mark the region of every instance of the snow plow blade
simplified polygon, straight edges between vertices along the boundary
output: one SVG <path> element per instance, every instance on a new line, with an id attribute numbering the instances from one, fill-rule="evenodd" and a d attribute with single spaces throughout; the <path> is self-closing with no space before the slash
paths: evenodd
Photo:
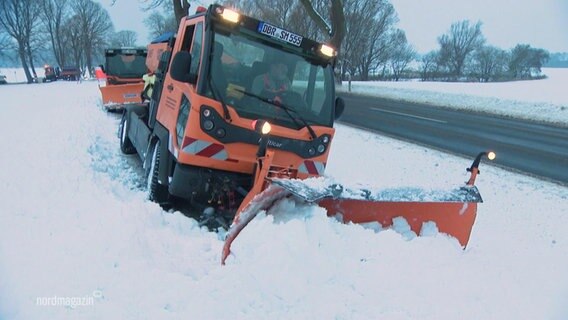
<path id="1" fill-rule="evenodd" d="M 478 202 L 483 202 L 476 186 L 465 186 L 451 191 L 430 191 L 414 188 L 408 188 L 390 189 L 373 193 L 367 190 L 357 190 L 343 189 L 342 185 L 332 184 L 320 191 L 313 191 L 300 180 L 272 180 L 272 183 L 284 189 L 298 200 L 317 204 L 327 210 L 328 216 L 339 217 L 345 223 L 358 223 L 363 224 L 377 222 L 384 228 L 391 227 L 395 218 L 401 217 L 405 219 L 413 232 L 417 235 L 421 234 L 422 228 L 425 223 L 435 223 L 439 231 L 455 237 L 465 249 L 468 242 L 476 215 Z"/>
<path id="2" fill-rule="evenodd" d="M 390 228 L 396 219 L 404 218 L 415 235 L 421 235 L 423 226 L 427 225 L 430 229 L 434 223 L 438 231 L 449 235 L 457 239 L 464 249 L 467 245 L 476 216 L 477 204 L 483 201 L 476 186 L 466 186 L 450 191 L 427 191 L 415 188 L 409 189 L 390 189 L 375 193 L 365 190 L 344 189 L 340 184 L 330 184 L 326 187 L 314 189 L 310 185 L 312 179 L 305 180 L 279 179 L 269 179 L 270 186 L 255 197 L 241 213 L 228 231 L 223 252 L 222 264 L 230 253 L 230 245 L 243 228 L 261 212 L 268 211 L 276 201 L 286 197 L 292 197 L 299 202 L 316 204 L 326 209 L 328 216 L 336 218 L 345 223 L 355 223 L 359 224 L 378 223 L 383 228 Z M 318 180 L 318 185 L 326 184 Z"/>
<path id="3" fill-rule="evenodd" d="M 401 217 L 405 219 L 411 229 L 416 235 L 420 235 L 424 225 L 428 223 L 435 223 L 438 231 L 455 237 L 464 248 L 468 243 L 473 225 L 476 217 L 477 203 L 482 202 L 482 198 L 475 186 L 465 186 L 451 191 L 428 191 L 415 188 L 407 188 L 389 189 L 378 192 L 371 192 L 367 190 L 353 190 L 345 189 L 340 185 L 333 184 L 325 188 L 323 192 L 315 192 L 299 184 L 302 181 L 284 180 L 274 180 L 273 184 L 280 186 L 299 200 L 311 203 L 316 203 L 327 210 L 328 216 L 337 217 L 345 223 L 351 223 L 364 224 L 376 222 L 383 228 L 392 227 L 394 219 Z"/>
<path id="4" fill-rule="evenodd" d="M 102 96 L 103 106 L 108 109 L 114 109 L 123 105 L 123 104 L 136 103 L 141 103 L 142 101 L 140 96 L 142 92 L 144 87 L 144 83 L 129 83 L 131 84 L 112 85 L 108 85 L 99 87 Z"/>
<path id="5" fill-rule="evenodd" d="M 337 218 L 344 223 L 371 224 L 379 224 L 381 228 L 389 228 L 396 224 L 406 232 L 411 231 L 416 235 L 429 234 L 434 230 L 456 238 L 464 250 L 468 243 L 477 213 L 477 204 L 483 202 L 480 194 L 474 183 L 479 171 L 478 166 L 483 155 L 492 160 L 496 157 L 494 152 L 481 152 L 475 159 L 472 165 L 467 170 L 471 172 L 470 178 L 464 186 L 449 190 L 429 190 L 417 188 L 393 188 L 376 191 L 346 188 L 325 177 L 312 178 L 304 180 L 284 178 L 270 178 L 265 176 L 263 184 L 269 186 L 246 202 L 239 211 L 226 237 L 221 260 L 223 265 L 230 252 L 231 244 L 238 235 L 259 212 L 266 211 L 277 201 L 285 197 L 293 197 L 296 201 L 316 204 L 326 209 L 328 216 Z"/>

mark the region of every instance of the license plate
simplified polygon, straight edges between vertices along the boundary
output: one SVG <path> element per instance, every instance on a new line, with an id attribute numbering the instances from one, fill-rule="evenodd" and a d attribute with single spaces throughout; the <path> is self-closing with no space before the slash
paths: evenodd
<path id="1" fill-rule="evenodd" d="M 260 33 L 271 37 L 291 44 L 299 47 L 302 43 L 303 37 L 294 33 L 285 30 L 269 24 L 264 22 L 260 22 L 258 26 L 257 31 Z"/>

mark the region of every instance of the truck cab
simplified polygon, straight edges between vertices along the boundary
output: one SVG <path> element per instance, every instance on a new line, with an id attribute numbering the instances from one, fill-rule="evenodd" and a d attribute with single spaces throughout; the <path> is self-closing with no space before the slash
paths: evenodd
<path id="1" fill-rule="evenodd" d="M 146 65 L 147 55 L 147 48 L 124 48 L 110 48 L 105 50 L 105 65 L 100 67 L 104 74 L 103 76 L 105 80 L 103 86 L 98 86 L 101 92 L 103 105 L 107 110 L 120 110 L 124 104 L 138 103 L 142 102 L 141 94 L 144 89 L 144 84 L 143 77 L 147 72 L 148 69 Z"/>
<path id="2" fill-rule="evenodd" d="M 335 96 L 333 73 L 336 52 L 330 47 L 260 20 L 245 16 L 219 5 L 212 5 L 181 21 L 176 37 L 169 40 L 159 56 L 154 54 L 152 59 L 160 59 L 146 65 L 157 65 L 155 85 L 151 101 L 145 106 L 126 106 L 119 130 L 121 150 L 126 153 L 138 153 L 147 172 L 149 199 L 163 204 L 173 197 L 188 199 L 198 208 L 213 207 L 230 220 L 253 184 L 261 135 L 253 127 L 257 120 L 267 121 L 273 127 L 266 146 L 274 151 L 272 166 L 286 171 L 290 177 L 301 179 L 323 175 L 334 134 L 333 124 L 343 111 L 343 101 Z M 258 89 L 268 82 L 274 65 L 278 64 L 286 85 L 274 90 Z M 152 51 L 152 46 L 161 44 L 149 44 L 148 52 Z"/>
<path id="3" fill-rule="evenodd" d="M 147 71 L 146 65 L 147 49 L 145 48 L 113 48 L 105 50 L 105 65 L 103 70 L 107 76 L 107 81 L 109 85 L 131 83 L 138 83 L 142 82 L 142 77 Z"/>

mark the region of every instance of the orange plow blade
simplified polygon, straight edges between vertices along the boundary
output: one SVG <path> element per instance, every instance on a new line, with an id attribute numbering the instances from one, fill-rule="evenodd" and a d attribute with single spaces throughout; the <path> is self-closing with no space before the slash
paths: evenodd
<path id="1" fill-rule="evenodd" d="M 144 87 L 144 83 L 133 83 L 129 84 L 113 85 L 108 85 L 99 87 L 102 95 L 103 106 L 109 106 L 118 105 L 132 103 L 141 103 L 142 101 L 140 96 L 142 92 Z"/>
<path id="2" fill-rule="evenodd" d="M 474 184 L 479 171 L 478 167 L 482 157 L 486 156 L 492 161 L 495 157 L 495 152 L 483 152 L 478 154 L 473 163 L 466 171 L 472 172 L 469 181 L 462 187 L 439 190 L 424 189 L 415 187 L 392 188 L 372 191 L 363 189 L 347 188 L 325 177 L 320 177 L 303 180 L 287 178 L 270 178 L 260 172 L 256 185 L 268 185 L 261 193 L 255 189 L 250 197 L 242 204 L 226 237 L 221 260 L 223 265 L 231 252 L 230 247 L 237 236 L 260 211 L 267 210 L 277 201 L 285 197 L 291 197 L 300 202 L 316 204 L 326 209 L 328 216 L 338 218 L 345 223 L 369 224 L 378 223 L 383 228 L 391 228 L 406 233 L 409 229 L 417 236 L 430 233 L 434 230 L 456 238 L 464 249 L 468 244 L 477 213 L 477 204 L 483 202 L 480 193 Z"/>
<path id="3" fill-rule="evenodd" d="M 395 218 L 401 217 L 405 219 L 413 232 L 419 236 L 425 223 L 435 223 L 439 232 L 447 234 L 456 238 L 460 242 L 461 246 L 465 248 L 469 240 L 472 228 L 476 217 L 477 203 L 473 202 L 388 202 L 347 199 L 324 199 L 318 203 L 327 210 L 329 216 L 341 215 L 344 223 L 366 223 L 377 222 L 384 228 L 391 227 Z"/>
<path id="4" fill-rule="evenodd" d="M 439 232 L 455 237 L 463 247 L 467 245 L 476 216 L 477 204 L 483 201 L 476 186 L 467 185 L 451 190 L 428 190 L 417 188 L 396 188 L 374 191 L 355 189 L 348 189 L 338 184 L 329 184 L 325 187 L 320 187 L 315 189 L 306 184 L 305 181 L 285 179 L 273 179 L 272 183 L 286 190 L 299 200 L 311 203 L 316 203 L 327 210 L 328 216 L 340 216 L 345 224 L 350 222 L 360 224 L 376 222 L 383 228 L 391 227 L 395 218 L 404 218 L 414 233 L 420 236 L 424 223 L 435 224 Z"/>
<path id="5" fill-rule="evenodd" d="M 316 204 L 326 209 L 328 216 L 339 218 L 345 223 L 352 223 L 363 224 L 376 222 L 383 228 L 394 227 L 395 221 L 404 219 L 412 231 L 417 235 L 421 235 L 425 225 L 428 233 L 434 226 L 438 231 L 456 238 L 463 248 L 467 246 L 476 217 L 477 203 L 483 202 L 476 186 L 467 185 L 453 190 L 424 190 L 416 188 L 405 188 L 391 189 L 373 192 L 357 189 L 349 189 L 334 183 L 327 183 L 326 179 L 322 177 L 316 180 L 280 179 L 268 179 L 270 186 L 251 200 L 242 212 L 237 216 L 226 237 L 222 257 L 222 265 L 230 254 L 230 248 L 232 243 L 238 235 L 246 226 L 260 211 L 267 210 L 277 201 L 285 197 L 291 197 L 300 202 Z"/>

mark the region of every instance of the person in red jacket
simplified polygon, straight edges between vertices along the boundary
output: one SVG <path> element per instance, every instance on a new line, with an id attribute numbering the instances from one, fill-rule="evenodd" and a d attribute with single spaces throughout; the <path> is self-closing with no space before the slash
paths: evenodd
<path id="1" fill-rule="evenodd" d="M 291 84 L 288 75 L 288 68 L 286 64 L 282 62 L 276 61 L 271 64 L 268 72 L 260 75 L 255 78 L 251 89 L 253 94 L 259 95 L 265 98 L 277 101 L 281 99 L 281 94 L 289 90 L 290 90 Z"/>

